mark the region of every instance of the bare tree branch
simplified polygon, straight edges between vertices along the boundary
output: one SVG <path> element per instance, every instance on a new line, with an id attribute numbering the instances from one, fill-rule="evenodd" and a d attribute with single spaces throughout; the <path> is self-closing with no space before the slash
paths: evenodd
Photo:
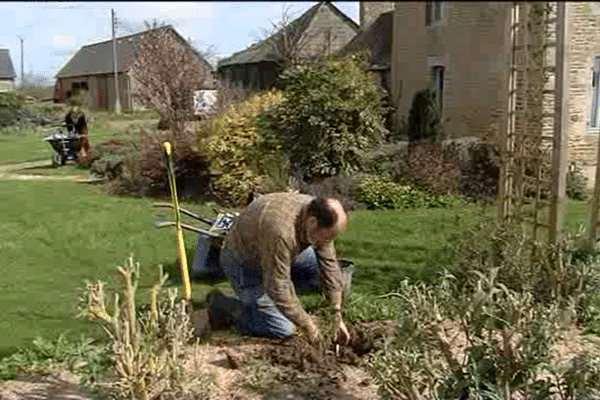
<path id="1" fill-rule="evenodd" d="M 296 20 L 295 14 L 291 12 L 291 6 L 284 3 L 282 7 L 281 19 L 277 22 L 270 21 L 272 28 L 262 28 L 260 33 L 257 38 L 259 43 L 263 41 L 269 50 L 277 59 L 282 70 L 285 71 L 303 62 L 316 60 L 321 56 L 331 52 L 331 45 L 335 39 L 335 35 L 332 32 L 331 28 L 325 28 L 311 34 L 304 29 L 298 22 L 294 23 Z"/>

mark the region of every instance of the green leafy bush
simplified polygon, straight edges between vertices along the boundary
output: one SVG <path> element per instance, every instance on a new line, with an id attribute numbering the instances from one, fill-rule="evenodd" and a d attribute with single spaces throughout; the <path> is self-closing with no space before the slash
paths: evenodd
<path id="1" fill-rule="evenodd" d="M 250 97 L 244 104 L 232 104 L 227 111 L 214 120 L 212 127 L 212 137 L 207 146 L 210 162 L 211 171 L 214 177 L 213 183 L 216 190 L 221 193 L 235 197 L 238 203 L 245 199 L 248 192 L 263 185 L 264 178 L 266 174 L 264 145 L 260 144 L 256 118 L 266 108 L 278 106 L 282 101 L 282 93 L 277 91 L 270 91 L 263 94 Z M 270 159 L 267 163 L 278 162 L 278 159 Z"/>
<path id="2" fill-rule="evenodd" d="M 17 100 L 15 92 L 0 92 L 0 127 L 12 125 L 16 122 L 17 118 Z"/>
<path id="3" fill-rule="evenodd" d="M 356 189 L 355 201 L 366 204 L 369 209 L 401 209 L 406 208 L 435 207 L 445 207 L 458 204 L 460 201 L 458 197 L 450 196 L 433 196 L 427 195 L 411 186 L 393 182 L 389 178 L 381 177 L 370 177 L 362 180 L 359 184 Z"/>
<path id="4" fill-rule="evenodd" d="M 425 89 L 418 92 L 414 95 L 407 122 L 406 131 L 411 142 L 426 141 L 439 141 L 443 140 L 443 134 L 440 116 L 437 105 L 434 99 L 434 94 L 430 89 Z"/>
<path id="5" fill-rule="evenodd" d="M 17 120 L 16 116 L 16 112 L 14 109 L 6 108 L 0 108 L 0 127 L 4 127 L 11 126 L 15 124 Z"/>
<path id="6" fill-rule="evenodd" d="M 570 163 L 567 173 L 566 188 L 567 196 L 572 199 L 577 200 L 585 200 L 585 192 L 587 184 L 587 177 L 583 173 L 581 168 L 577 162 L 574 161 Z"/>
<path id="7" fill-rule="evenodd" d="M 0 108 L 13 108 L 13 109 L 17 108 L 17 97 L 15 92 L 0 92 Z"/>
<path id="8" fill-rule="evenodd" d="M 351 58 L 325 58 L 317 63 L 304 65 L 296 69 L 287 71 L 280 77 L 284 91 L 282 104 L 270 112 L 268 117 L 264 117 L 261 132 L 264 141 L 272 143 L 279 142 L 286 157 L 293 161 L 291 167 L 300 173 L 303 179 L 309 179 L 316 176 L 332 176 L 342 174 L 351 174 L 359 170 L 364 154 L 376 144 L 380 143 L 385 133 L 381 95 L 374 86 L 370 74 L 363 70 L 363 60 L 359 55 Z"/>

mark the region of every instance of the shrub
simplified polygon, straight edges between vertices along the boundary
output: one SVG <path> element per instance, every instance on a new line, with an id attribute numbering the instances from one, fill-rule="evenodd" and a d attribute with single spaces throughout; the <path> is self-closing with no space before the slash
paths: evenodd
<path id="1" fill-rule="evenodd" d="M 366 204 L 369 209 L 397 209 L 408 208 L 431 207 L 444 207 L 454 205 L 459 202 L 459 198 L 448 196 L 429 196 L 409 185 L 396 183 L 387 178 L 376 178 L 371 177 L 361 181 L 356 190 L 355 201 Z"/>
<path id="2" fill-rule="evenodd" d="M 262 185 L 266 171 L 264 146 L 259 145 L 259 138 L 255 121 L 259 113 L 267 108 L 281 104 L 282 98 L 281 92 L 271 91 L 264 94 L 251 97 L 243 104 L 234 104 L 223 114 L 214 120 L 213 124 L 212 137 L 207 146 L 210 157 L 210 168 L 215 179 L 213 182 L 216 190 L 227 195 L 234 196 L 238 202 L 245 198 L 248 192 Z"/>
<path id="3" fill-rule="evenodd" d="M 0 108 L 13 108 L 13 109 L 17 108 L 17 97 L 15 92 L 0 92 Z"/>
<path id="4" fill-rule="evenodd" d="M 461 195 L 475 198 L 492 198 L 496 196 L 496 190 L 499 177 L 499 169 L 496 156 L 496 146 L 491 143 L 481 143 L 475 140 L 470 140 L 458 144 L 459 152 L 461 176 L 460 181 L 460 191 Z"/>
<path id="5" fill-rule="evenodd" d="M 129 140 L 117 140 L 113 139 L 95 146 L 91 157 L 90 173 L 98 177 L 109 179 L 106 183 L 106 192 L 110 195 L 125 195 L 140 196 L 169 194 L 170 192 L 163 153 L 163 142 L 168 141 L 172 142 L 175 170 L 176 186 L 181 197 L 205 194 L 208 187 L 208 163 L 206 158 L 195 145 L 195 135 L 191 132 L 187 132 L 175 140 L 169 131 L 147 131 L 142 129 L 139 133 L 139 141 Z M 90 160 L 86 160 L 82 164 L 83 168 Z"/>
<path id="6" fill-rule="evenodd" d="M 103 281 L 95 284 L 87 283 L 81 303 L 81 316 L 97 321 L 101 324 L 112 345 L 112 367 L 116 373 L 118 381 L 111 384 L 103 383 L 105 387 L 119 398 L 140 399 L 155 399 L 161 394 L 180 392 L 193 385 L 206 391 L 211 383 L 205 376 L 201 381 L 193 382 L 185 375 L 182 360 L 185 356 L 185 347 L 193 340 L 193 326 L 184 302 L 178 301 L 177 289 L 164 287 L 168 277 L 159 266 L 159 281 L 150 290 L 150 307 L 140 312 L 135 303 L 141 267 L 130 258 L 123 267 L 116 267 L 122 285 L 118 291 L 122 296 L 123 305 L 119 304 L 120 297 L 115 289 L 112 315 L 108 313 Z"/>
<path id="7" fill-rule="evenodd" d="M 370 74 L 363 70 L 363 59 L 357 55 L 350 58 L 340 58 L 328 57 L 317 63 L 304 65 L 284 73 L 281 78 L 284 91 L 282 104 L 264 117 L 264 128 L 260 130 L 268 142 L 281 142 L 283 153 L 292 163 L 292 168 L 300 172 L 302 178 L 311 178 L 315 176 L 332 176 L 340 174 L 350 175 L 360 169 L 362 158 L 371 147 L 381 141 L 385 132 L 380 92 L 374 87 Z"/>
<path id="8" fill-rule="evenodd" d="M 477 229 L 460 233 L 460 244 L 450 241 L 457 253 L 446 247 L 438 261 L 445 271 L 434 286 L 402 284 L 398 291 L 387 296 L 397 298 L 400 312 L 398 337 L 378 344 L 379 350 L 372 356 L 373 376 L 383 392 L 396 398 L 485 399 L 529 398 L 533 399 L 576 398 L 575 392 L 597 395 L 598 377 L 598 359 L 576 356 L 566 365 L 550 365 L 552 347 L 561 332 L 561 325 L 573 323 L 582 294 L 596 291 L 599 286 L 598 257 L 573 250 L 564 243 L 555 248 L 528 240 L 519 226 L 500 226 L 484 221 Z M 539 296 L 539 287 L 547 287 L 549 294 L 544 298 Z M 454 340 L 464 345 L 453 345 Z"/>
<path id="9" fill-rule="evenodd" d="M 587 177 L 584 175 L 580 166 L 576 161 L 572 161 L 569 166 L 567 173 L 566 188 L 566 193 L 569 198 L 576 200 L 585 200 L 585 194 L 587 183 Z"/>
<path id="10" fill-rule="evenodd" d="M 418 92 L 414 95 L 407 122 L 406 131 L 411 142 L 426 141 L 439 141 L 443 140 L 443 134 L 441 122 L 437 104 L 435 102 L 433 92 L 427 88 Z"/>

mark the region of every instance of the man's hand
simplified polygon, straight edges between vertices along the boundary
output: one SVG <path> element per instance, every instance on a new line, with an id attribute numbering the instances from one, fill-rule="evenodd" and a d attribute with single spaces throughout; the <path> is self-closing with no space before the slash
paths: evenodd
<path id="1" fill-rule="evenodd" d="M 334 338 L 334 343 L 344 345 L 348 345 L 350 341 L 350 335 L 341 315 L 341 313 L 336 313 L 336 330 Z"/>
<path id="2" fill-rule="evenodd" d="M 308 321 L 304 327 L 303 327 L 308 339 L 311 344 L 315 345 L 319 343 L 319 337 L 320 339 L 319 331 L 318 327 L 314 319 L 309 317 Z"/>

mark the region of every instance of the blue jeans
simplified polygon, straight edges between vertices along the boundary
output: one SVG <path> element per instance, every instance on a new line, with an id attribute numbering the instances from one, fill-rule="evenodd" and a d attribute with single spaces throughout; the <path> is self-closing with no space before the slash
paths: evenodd
<path id="1" fill-rule="evenodd" d="M 244 335 L 274 338 L 285 338 L 293 335 L 295 331 L 295 325 L 282 314 L 268 295 L 262 283 L 262 272 L 260 268 L 254 269 L 243 267 L 240 262 L 238 252 L 222 249 L 220 256 L 220 264 L 232 287 L 244 307 L 242 315 L 236 322 L 238 328 Z M 319 290 L 320 272 L 319 261 L 316 251 L 309 247 L 301 253 L 291 266 L 291 277 L 297 292 L 310 292 Z"/>

